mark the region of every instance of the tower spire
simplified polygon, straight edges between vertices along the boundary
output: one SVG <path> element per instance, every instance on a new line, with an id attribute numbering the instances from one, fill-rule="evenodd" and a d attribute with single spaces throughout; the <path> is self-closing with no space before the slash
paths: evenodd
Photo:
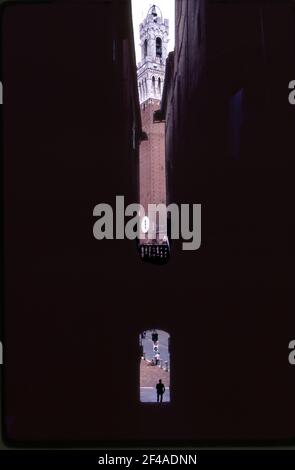
<path id="1" fill-rule="evenodd" d="M 137 70 L 140 104 L 149 99 L 153 99 L 160 100 L 162 94 L 165 71 L 165 63 L 167 56 L 167 52 L 169 28 L 169 23 L 168 19 L 163 19 L 162 13 L 158 5 L 152 4 L 149 9 L 145 18 L 139 27 L 140 33 L 141 55 L 141 61 L 138 65 L 138 72 Z"/>

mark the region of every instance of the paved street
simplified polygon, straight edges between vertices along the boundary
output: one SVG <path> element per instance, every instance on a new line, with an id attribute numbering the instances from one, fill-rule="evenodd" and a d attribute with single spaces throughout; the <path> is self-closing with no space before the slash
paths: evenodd
<path id="1" fill-rule="evenodd" d="M 147 361 L 141 360 L 140 365 L 140 387 L 155 387 L 157 382 L 161 379 L 166 388 L 170 386 L 170 373 L 162 369 L 158 366 L 152 366 Z"/>
<path id="2" fill-rule="evenodd" d="M 156 402 L 157 398 L 156 389 L 152 387 L 140 387 L 140 401 L 143 402 Z M 167 387 L 163 396 L 163 402 L 169 402 L 170 400 L 170 389 L 168 388 Z"/>

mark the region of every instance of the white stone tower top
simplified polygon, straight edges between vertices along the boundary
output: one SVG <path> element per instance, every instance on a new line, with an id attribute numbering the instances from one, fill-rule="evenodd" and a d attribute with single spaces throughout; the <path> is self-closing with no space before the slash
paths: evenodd
<path id="1" fill-rule="evenodd" d="M 149 99 L 155 99 L 160 100 L 162 94 L 165 71 L 165 64 L 167 56 L 167 51 L 169 27 L 169 23 L 168 19 L 163 19 L 161 11 L 155 4 L 149 10 L 146 17 L 139 27 L 140 32 L 141 50 L 141 62 L 139 63 L 137 72 L 140 103 L 142 103 Z"/>

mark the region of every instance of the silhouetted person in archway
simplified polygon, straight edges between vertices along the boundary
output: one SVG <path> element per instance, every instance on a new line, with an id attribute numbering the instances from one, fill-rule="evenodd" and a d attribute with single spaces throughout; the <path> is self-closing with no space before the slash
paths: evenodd
<path id="1" fill-rule="evenodd" d="M 156 386 L 157 396 L 157 402 L 162 402 L 163 398 L 163 394 L 165 393 L 165 387 L 160 378 L 159 381 Z"/>

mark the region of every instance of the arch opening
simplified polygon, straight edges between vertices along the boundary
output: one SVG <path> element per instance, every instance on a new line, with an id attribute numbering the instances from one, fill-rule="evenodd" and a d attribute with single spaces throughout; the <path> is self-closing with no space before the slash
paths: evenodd
<path id="1" fill-rule="evenodd" d="M 155 95 L 156 94 L 155 83 L 155 78 L 153 75 L 152 80 L 152 84 L 153 94 Z"/>
<path id="2" fill-rule="evenodd" d="M 139 396 L 141 403 L 168 403 L 171 401 L 170 394 L 170 334 L 164 330 L 156 329 L 149 329 L 140 333 L 139 337 L 140 355 L 140 373 Z"/>
<path id="3" fill-rule="evenodd" d="M 160 58 L 162 58 L 162 42 L 161 38 L 157 37 L 156 40 L 156 56 Z"/>

